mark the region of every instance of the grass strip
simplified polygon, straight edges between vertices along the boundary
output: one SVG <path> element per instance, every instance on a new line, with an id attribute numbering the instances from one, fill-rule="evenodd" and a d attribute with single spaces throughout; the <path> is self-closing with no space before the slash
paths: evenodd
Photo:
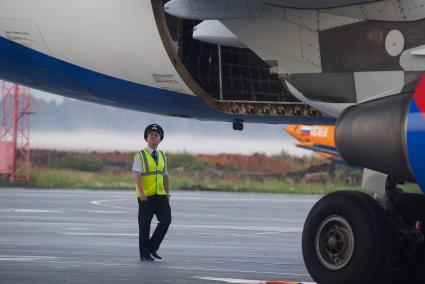
<path id="1" fill-rule="evenodd" d="M 171 190 L 215 191 L 226 192 L 243 192 L 276 193 L 311 194 L 325 194 L 339 190 L 351 190 L 358 189 L 358 186 L 352 186 L 345 184 L 323 183 L 315 183 L 295 182 L 291 179 L 284 180 L 273 178 L 265 178 L 260 181 L 248 179 L 234 179 L 230 178 L 217 180 L 208 177 L 203 178 L 186 175 L 170 174 Z M 114 171 L 90 172 L 67 169 L 54 169 L 38 167 L 33 169 L 31 173 L 32 179 L 32 183 L 24 185 L 18 182 L 14 186 L 27 186 L 38 188 L 71 189 L 101 189 L 134 190 L 133 176 L 130 172 Z M 420 191 L 416 184 L 406 184 L 400 187 L 405 191 L 419 193 Z M 0 186 L 10 186 L 10 184 L 0 184 Z"/>

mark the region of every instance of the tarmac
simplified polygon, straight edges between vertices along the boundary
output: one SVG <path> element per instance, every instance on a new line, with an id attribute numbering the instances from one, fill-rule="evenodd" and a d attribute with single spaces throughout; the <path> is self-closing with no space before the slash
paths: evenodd
<path id="1" fill-rule="evenodd" d="M 171 203 L 173 220 L 168 233 L 158 253 L 164 260 L 152 262 L 140 262 L 138 252 L 137 201 L 133 191 L 99 190 L 68 190 L 0 188 L 0 283 L 192 283 L 226 283 L 257 284 L 275 281 L 312 282 L 302 259 L 301 242 L 302 229 L 307 213 L 320 196 L 271 194 L 202 192 L 172 192 Z M 152 226 L 156 225 L 155 217 Z"/>

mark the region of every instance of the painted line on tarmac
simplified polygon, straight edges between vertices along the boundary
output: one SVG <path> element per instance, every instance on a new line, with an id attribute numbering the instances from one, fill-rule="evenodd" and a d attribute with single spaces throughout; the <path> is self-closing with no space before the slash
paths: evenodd
<path id="1" fill-rule="evenodd" d="M 0 261 L 8 261 L 25 262 L 44 261 L 53 261 L 61 259 L 59 257 L 47 256 L 28 256 L 8 255 L 0 255 Z"/>
<path id="2" fill-rule="evenodd" d="M 205 277 L 196 276 L 191 278 L 197 279 L 204 280 L 221 282 L 233 284 L 317 284 L 313 282 L 307 282 L 281 281 L 277 281 L 257 280 L 240 279 L 234 278 L 223 278 Z"/>
<path id="3" fill-rule="evenodd" d="M 310 276 L 306 274 L 286 273 L 270 271 L 263 271 L 247 270 L 227 269 L 213 268 L 195 267 L 173 266 L 165 266 L 165 268 L 181 270 L 195 270 L 211 272 L 241 273 L 246 274 L 252 273 L 259 274 L 263 274 L 278 275 L 287 277 L 298 278 L 303 278 L 310 277 Z"/>
<path id="4" fill-rule="evenodd" d="M 259 232 L 263 231 L 263 234 L 255 233 L 250 237 L 255 237 L 259 238 L 265 236 L 264 231 L 268 235 L 283 233 L 301 233 L 303 228 L 286 227 L 278 228 L 271 230 L 268 228 L 244 227 L 222 226 L 192 225 L 188 228 L 195 229 L 207 229 L 229 231 L 238 231 Z M 108 233 L 90 232 L 78 233 L 80 232 L 62 232 L 61 234 L 67 235 L 94 236 L 138 236 L 138 234 L 113 233 L 113 232 Z M 247 234 L 239 234 L 233 233 L 235 234 L 228 233 L 224 234 L 220 233 L 220 236 L 237 237 L 247 237 Z M 209 233 L 204 233 L 200 232 L 196 235 L 212 235 Z M 184 226 L 174 225 L 175 228 L 180 227 L 188 227 Z"/>
<path id="5" fill-rule="evenodd" d="M 260 226 L 238 226 L 230 225 L 226 226 L 220 225 L 194 225 L 174 224 L 173 227 L 175 228 L 192 229 L 198 229 L 224 231 L 232 231 L 249 232 L 254 234 L 250 236 L 262 237 L 265 235 L 269 235 L 283 233 L 302 233 L 302 227 L 282 227 Z M 96 236 L 138 236 L 138 234 L 131 234 L 108 232 L 104 233 L 94 232 L 86 232 L 82 233 L 76 232 L 61 232 L 65 235 Z M 225 235 L 231 237 L 247 237 L 247 234 L 227 233 L 220 233 L 221 236 Z M 200 232 L 196 235 L 210 235 L 212 234 L 204 232 Z M 152 224 L 155 226 L 155 223 Z"/>
<path id="6" fill-rule="evenodd" d="M 0 213 L 62 213 L 62 211 L 48 210 L 29 209 L 21 209 L 13 208 L 9 208 L 7 209 L 0 209 Z"/>
<path id="7" fill-rule="evenodd" d="M 134 234 L 116 233 L 95 233 L 89 232 L 85 233 L 71 232 L 63 232 L 60 234 L 66 235 L 83 236 L 124 236 L 137 237 L 138 235 L 139 234 Z"/>
<path id="8" fill-rule="evenodd" d="M 256 233 L 252 234 L 244 233 L 239 234 L 235 233 L 220 233 L 220 237 L 233 237 L 244 238 L 259 239 L 263 239 L 264 237 L 264 235 L 270 235 L 279 234 L 279 232 L 269 232 L 267 233 Z M 211 236 L 211 232 L 199 232 L 195 233 L 191 233 L 192 235 L 205 236 Z M 180 233 L 182 234 L 178 234 L 178 236 L 187 236 L 187 233 Z"/>
<path id="9" fill-rule="evenodd" d="M 219 219 L 224 218 L 228 221 L 232 220 L 233 221 L 245 221 L 247 220 L 252 223 L 252 221 L 259 221 L 264 222 L 265 218 L 252 217 L 252 216 L 241 217 L 229 216 L 217 214 L 204 214 L 203 213 L 202 218 L 206 218 Z M 305 221 L 303 220 L 286 219 L 282 218 L 267 218 L 268 223 L 269 222 L 273 222 L 294 223 L 298 223 L 304 225 Z M 185 217 L 192 217 L 195 215 L 184 213 L 177 212 L 172 214 L 174 215 L 172 216 Z"/>
<path id="10" fill-rule="evenodd" d="M 188 224 L 174 224 L 171 226 L 175 227 L 187 229 L 210 229 L 219 230 L 242 231 L 265 232 L 270 233 L 301 233 L 304 227 L 286 226 L 250 226 L 228 225 L 210 225 Z"/>
<path id="11" fill-rule="evenodd" d="M 171 198 L 181 200 L 204 200 L 208 199 L 208 201 L 232 202 L 245 202 L 263 200 L 271 201 L 273 203 L 310 203 L 315 204 L 321 197 L 315 197 L 311 198 L 309 197 L 303 198 L 299 198 L 289 197 L 287 198 L 283 197 L 280 199 L 273 198 L 261 196 L 252 196 L 252 198 L 246 197 L 239 197 L 227 196 L 219 197 L 191 196 L 186 196 L 176 195 Z"/>
<path id="12" fill-rule="evenodd" d="M 90 202 L 92 205 L 97 206 L 110 208 L 123 209 L 127 210 L 131 209 L 129 207 L 125 207 L 108 204 L 109 203 L 114 202 L 129 201 L 130 199 L 126 198 L 128 199 L 118 199 L 100 200 L 94 200 Z"/>
<path id="13" fill-rule="evenodd" d="M 120 211 L 113 211 L 109 210 L 111 211 L 103 210 L 76 210 L 75 212 L 87 213 L 104 214 L 123 214 L 128 212 Z"/>

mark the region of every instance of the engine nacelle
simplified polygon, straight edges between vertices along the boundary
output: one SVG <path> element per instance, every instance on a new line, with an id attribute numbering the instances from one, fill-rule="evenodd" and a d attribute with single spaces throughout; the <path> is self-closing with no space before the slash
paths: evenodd
<path id="1" fill-rule="evenodd" d="M 335 140 L 338 151 L 349 164 L 363 167 L 395 176 L 408 181 L 418 182 L 423 191 L 425 183 L 424 179 L 425 173 L 424 163 L 425 153 L 424 145 L 425 141 L 425 117 L 420 104 L 424 100 L 418 99 L 422 96 L 418 88 L 414 95 L 403 94 L 384 98 L 368 102 L 348 108 L 340 117 L 337 123 L 335 134 Z"/>

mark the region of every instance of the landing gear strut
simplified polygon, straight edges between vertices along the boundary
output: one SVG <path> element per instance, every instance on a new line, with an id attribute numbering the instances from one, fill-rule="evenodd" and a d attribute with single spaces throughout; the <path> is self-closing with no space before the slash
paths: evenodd
<path id="1" fill-rule="evenodd" d="M 385 187 L 386 194 L 381 204 L 370 196 L 364 193 L 353 191 L 345 191 L 335 192 L 327 195 L 317 202 L 308 215 L 304 228 L 302 240 L 303 255 L 306 266 L 314 280 L 320 284 L 344 284 L 392 283 L 396 280 L 404 282 L 408 280 L 412 283 L 424 283 L 419 266 L 424 264 L 424 229 L 421 225 L 425 218 L 425 197 L 418 194 L 406 194 L 397 189 L 397 180 L 393 177 L 388 177 Z"/>
<path id="2" fill-rule="evenodd" d="M 391 277 L 394 283 L 398 283 L 402 282 L 406 283 L 419 284 L 425 283 L 425 275 L 423 269 L 425 262 L 425 256 L 424 241 L 425 227 L 422 225 L 425 220 L 425 196 L 418 194 L 408 193 L 404 193 L 400 190 L 396 188 L 396 184 L 394 178 L 391 183 L 387 183 L 387 188 L 389 199 L 389 204 L 388 213 L 393 233 L 393 252 L 390 270 Z"/>

